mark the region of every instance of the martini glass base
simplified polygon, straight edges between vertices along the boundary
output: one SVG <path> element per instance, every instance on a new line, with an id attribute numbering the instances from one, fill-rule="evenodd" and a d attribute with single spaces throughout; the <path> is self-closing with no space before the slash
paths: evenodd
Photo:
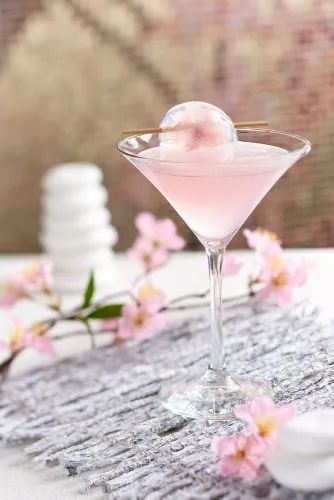
<path id="1" fill-rule="evenodd" d="M 172 412 L 187 418 L 221 421 L 233 419 L 233 407 L 237 404 L 241 404 L 254 397 L 262 395 L 273 395 L 270 386 L 261 381 L 245 379 L 223 375 L 219 376 L 214 371 L 209 368 L 203 377 L 199 379 L 186 382 L 174 382 L 163 387 L 160 394 L 163 406 Z"/>

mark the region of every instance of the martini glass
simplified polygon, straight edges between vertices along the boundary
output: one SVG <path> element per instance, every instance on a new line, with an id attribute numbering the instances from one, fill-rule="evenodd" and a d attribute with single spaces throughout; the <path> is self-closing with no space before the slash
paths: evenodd
<path id="1" fill-rule="evenodd" d="M 202 377 L 197 380 L 173 383 L 162 389 L 163 404 L 172 411 L 185 417 L 215 420 L 225 420 L 232 417 L 232 409 L 234 405 L 261 394 L 267 394 L 271 392 L 269 387 L 261 381 L 244 379 L 234 376 L 227 366 L 224 345 L 222 314 L 222 281 L 224 253 L 228 244 L 246 219 L 278 179 L 299 159 L 310 151 L 310 143 L 301 137 L 295 135 L 273 130 L 255 129 L 238 129 L 238 144 L 241 154 L 219 156 L 197 163 L 192 156 L 189 161 L 161 160 L 161 140 L 159 134 L 146 134 L 134 136 L 121 141 L 118 146 L 119 151 L 161 192 L 192 230 L 203 245 L 207 254 L 209 266 L 211 298 L 211 329 L 209 339 L 210 352 L 208 368 Z"/>

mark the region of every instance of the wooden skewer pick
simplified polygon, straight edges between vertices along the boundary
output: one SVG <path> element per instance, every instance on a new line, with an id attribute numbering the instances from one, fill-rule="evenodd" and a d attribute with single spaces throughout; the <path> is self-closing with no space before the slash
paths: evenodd
<path id="1" fill-rule="evenodd" d="M 155 128 L 147 128 L 129 129 L 123 130 L 122 134 L 127 136 L 134 135 L 146 134 L 155 133 L 165 133 L 170 132 L 177 129 L 177 127 L 157 127 Z M 269 122 L 265 121 L 248 121 L 246 122 L 238 122 L 234 123 L 235 128 L 253 128 L 265 126 L 269 126 Z"/>
<path id="2" fill-rule="evenodd" d="M 250 128 L 263 127 L 261 126 L 267 127 L 269 126 L 269 122 L 267 121 L 247 121 L 243 122 L 237 122 L 233 125 L 235 125 L 235 128 Z"/>

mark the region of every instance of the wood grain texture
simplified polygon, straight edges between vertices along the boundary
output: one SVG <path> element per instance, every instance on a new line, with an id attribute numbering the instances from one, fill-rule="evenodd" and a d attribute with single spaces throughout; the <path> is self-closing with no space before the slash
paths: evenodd
<path id="1" fill-rule="evenodd" d="M 104 497 L 110 499 L 158 500 L 163 499 L 184 500 L 233 499 L 254 500 L 260 498 L 286 500 L 319 498 L 331 500 L 333 494 L 313 496 L 302 495 L 282 488 L 273 482 L 264 470 L 252 485 L 216 476 L 216 460 L 210 449 L 212 435 L 219 433 L 231 433 L 240 428 L 240 422 L 211 423 L 187 421 L 166 411 L 160 403 L 158 396 L 161 385 L 177 374 L 194 375 L 205 366 L 207 355 L 207 319 L 199 317 L 181 321 L 147 341 L 121 347 L 100 349 L 11 380 L 2 389 L 0 405 L 0 434 L 5 443 L 21 448 L 35 462 L 45 467 L 56 467 L 69 475 L 79 475 L 88 492 L 100 489 Z M 291 312 L 263 309 L 254 304 L 238 305 L 227 309 L 225 329 L 231 368 L 239 374 L 272 380 L 276 400 L 281 403 L 294 401 L 300 411 L 323 406 L 333 406 L 334 358 L 333 325 L 323 326 L 318 318 L 318 312 L 305 302 Z"/>

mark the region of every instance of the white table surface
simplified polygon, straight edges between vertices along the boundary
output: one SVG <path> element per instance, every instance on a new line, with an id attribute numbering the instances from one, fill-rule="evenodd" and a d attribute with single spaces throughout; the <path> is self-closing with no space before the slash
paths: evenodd
<path id="1" fill-rule="evenodd" d="M 25 457 L 18 449 L 7 449 L 2 444 L 0 458 L 0 500 L 74 500 L 80 498 L 101 498 L 101 491 L 87 494 L 82 488 L 82 483 L 76 478 L 59 477 L 57 469 L 40 470 L 38 466 Z M 185 294 L 204 291 L 208 285 L 205 254 L 184 252 L 173 256 L 168 266 L 156 272 L 154 281 L 157 286 L 163 288 L 170 298 Z M 301 296 L 307 296 L 315 303 L 321 305 L 325 318 L 334 316 L 334 249 L 302 249 L 287 251 L 293 260 L 304 257 L 313 263 L 310 280 L 301 292 Z M 226 296 L 236 295 L 246 292 L 247 277 L 256 264 L 253 253 L 248 251 L 231 252 L 246 263 L 237 276 L 225 279 L 224 292 Z M 138 267 L 124 255 L 116 256 L 116 262 L 120 277 L 110 285 L 111 291 L 121 289 L 138 271 Z M 14 308 L 13 313 L 23 319 L 28 324 L 50 314 L 42 308 L 27 302 L 23 302 Z M 86 337 L 63 340 L 57 344 L 58 359 L 90 348 Z M 14 367 L 13 373 L 24 373 L 29 367 L 54 362 L 47 358 L 32 352 L 28 352 L 23 354 Z M 0 261 L 0 282 L 10 275 L 16 263 L 39 256 L 1 256 Z M 6 315 L 0 312 L 0 335 L 3 335 L 6 324 Z M 66 299 L 67 304 L 73 304 L 74 297 Z"/>

